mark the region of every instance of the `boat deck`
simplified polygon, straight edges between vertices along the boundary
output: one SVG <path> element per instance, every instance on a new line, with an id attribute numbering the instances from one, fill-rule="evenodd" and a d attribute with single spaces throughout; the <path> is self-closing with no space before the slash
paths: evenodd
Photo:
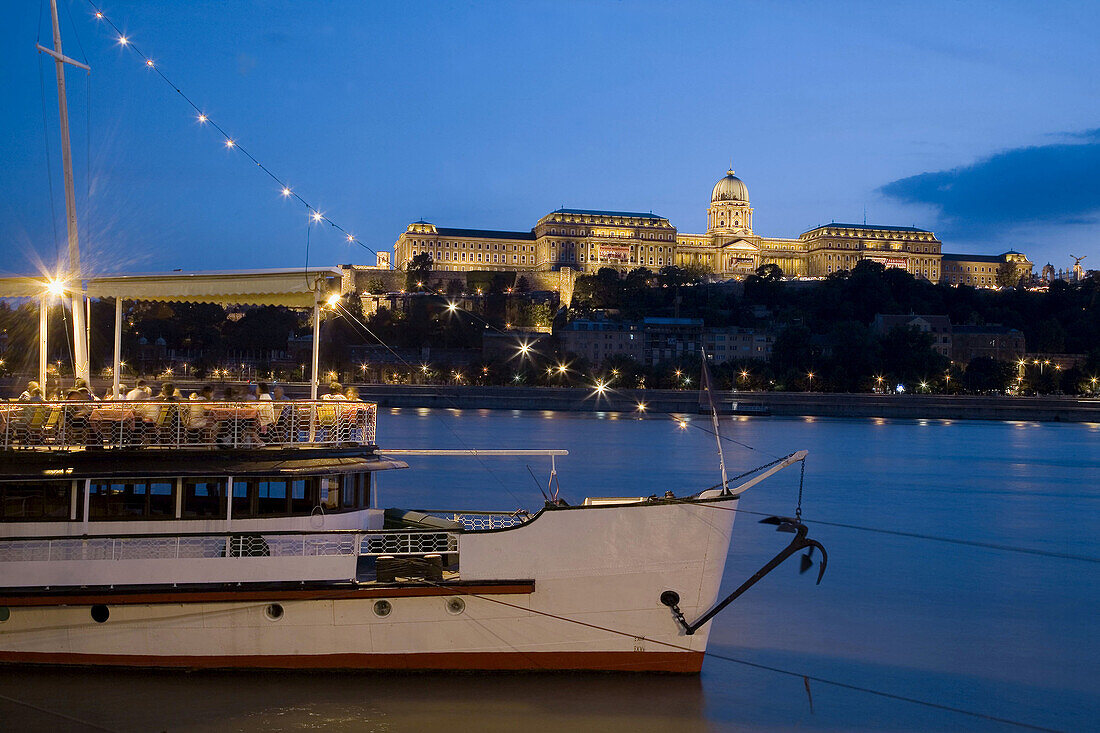
<path id="1" fill-rule="evenodd" d="M 377 407 L 374 403 L 318 400 L 225 402 L 195 400 L 172 402 L 147 401 L 133 402 L 117 401 L 89 402 L 77 401 L 12 403 L 0 404 L 0 450 L 68 451 L 95 448 L 207 449 L 222 448 L 373 445 L 376 439 Z"/>

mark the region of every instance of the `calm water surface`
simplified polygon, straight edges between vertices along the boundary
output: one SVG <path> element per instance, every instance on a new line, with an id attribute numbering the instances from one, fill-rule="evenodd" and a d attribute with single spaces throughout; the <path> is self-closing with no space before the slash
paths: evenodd
<path id="1" fill-rule="evenodd" d="M 813 524 L 810 531 L 830 550 L 830 566 L 821 586 L 798 574 L 793 560 L 757 585 L 715 620 L 709 650 L 716 654 L 1062 730 L 1097 730 L 1100 722 L 1100 566 L 1093 563 L 978 548 Z M 700 678 L 598 675 L 477 675 L 146 673 L 86 671 L 0 670 L 0 728 L 14 730 L 88 730 L 263 731 L 328 729 L 376 731 L 463 730 L 697 731 L 724 730 L 1009 730 L 1008 726 L 825 685 L 781 674 L 710 657 Z M 804 517 L 1100 558 L 1100 425 L 935 421 L 794 419 L 765 418 L 727 421 L 723 432 L 755 450 L 726 445 L 731 475 L 803 447 L 809 450 L 803 507 Z M 718 482 L 716 454 L 707 419 L 691 418 L 687 430 L 668 418 L 533 412 L 406 410 L 385 411 L 380 418 L 380 444 L 392 448 L 568 448 L 571 454 L 557 465 L 563 496 L 573 502 L 590 495 L 640 496 L 672 490 L 681 496 Z M 536 509 L 542 501 L 527 466 L 544 482 L 549 459 L 453 459 L 412 457 L 414 470 L 387 473 L 381 481 L 381 505 L 411 508 Z M 731 590 L 784 546 L 788 538 L 742 515 L 737 521 L 725 579 Z M 792 514 L 798 493 L 796 466 L 752 489 L 740 503 L 743 510 Z"/>

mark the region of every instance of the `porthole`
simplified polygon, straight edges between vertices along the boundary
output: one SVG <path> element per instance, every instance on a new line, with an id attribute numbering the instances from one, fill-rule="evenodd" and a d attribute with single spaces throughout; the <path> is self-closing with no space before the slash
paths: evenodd
<path id="1" fill-rule="evenodd" d="M 267 619 L 271 621 L 276 621 L 282 618 L 284 611 L 282 604 L 271 604 L 266 607 L 264 612 Z"/>
<path id="2" fill-rule="evenodd" d="M 373 609 L 375 614 L 379 617 L 386 617 L 392 613 L 392 604 L 388 601 L 384 600 L 380 600 L 375 602 Z"/>
<path id="3" fill-rule="evenodd" d="M 105 605 L 101 604 L 97 604 L 92 606 L 90 610 L 91 618 L 97 623 L 103 623 L 107 621 L 110 615 L 109 608 Z"/>
<path id="4" fill-rule="evenodd" d="M 453 597 L 446 600 L 445 605 L 447 612 L 453 615 L 459 615 L 464 612 L 466 605 L 464 599 L 457 597 Z"/>
<path id="5" fill-rule="evenodd" d="M 6 622 L 10 617 L 10 609 L 4 606 L 0 606 L 0 623 Z"/>

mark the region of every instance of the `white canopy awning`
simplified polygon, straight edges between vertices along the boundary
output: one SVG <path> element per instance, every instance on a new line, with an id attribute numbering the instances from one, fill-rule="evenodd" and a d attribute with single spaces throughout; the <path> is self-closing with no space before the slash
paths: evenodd
<path id="1" fill-rule="evenodd" d="M 43 277 L 16 276 L 0 278 L 0 298 L 36 298 L 46 292 L 50 282 L 49 278 Z"/>
<path id="2" fill-rule="evenodd" d="M 306 308 L 313 307 L 319 294 L 323 297 L 340 289 L 341 271 L 334 268 L 313 269 L 277 269 L 234 271 L 182 272 L 96 276 L 87 280 L 88 297 L 161 302 L 197 302 L 227 305 L 271 305 Z"/>
<path id="3" fill-rule="evenodd" d="M 316 398 L 318 379 L 318 353 L 320 330 L 319 304 L 332 295 L 340 295 L 343 272 L 335 268 L 292 268 L 234 271 L 208 271 L 129 274 L 90 276 L 84 280 L 89 298 L 115 299 L 114 368 L 114 393 L 118 396 L 121 357 L 122 301 L 142 301 L 208 303 L 223 305 L 268 305 L 314 309 L 311 396 Z M 18 276 L 0 278 L 0 298 L 37 298 L 50 290 L 51 280 L 45 276 Z M 44 307 L 40 318 L 39 381 L 45 385 L 46 316 Z M 79 287 L 74 283 L 64 283 L 64 289 L 79 297 Z"/>

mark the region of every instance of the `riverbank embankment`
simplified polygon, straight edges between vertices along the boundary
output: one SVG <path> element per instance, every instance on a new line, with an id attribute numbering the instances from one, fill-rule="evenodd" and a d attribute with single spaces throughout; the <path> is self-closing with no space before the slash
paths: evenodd
<path id="1" fill-rule="evenodd" d="M 864 418 L 965 419 L 1081 422 L 1100 422 L 1100 400 L 1061 396 L 1019 397 L 993 396 L 901 395 L 773 392 L 717 392 L 716 397 L 721 410 L 764 408 L 773 416 L 810 416 Z M 601 395 L 588 388 L 440 386 L 364 385 L 359 387 L 361 397 L 385 407 L 417 407 L 471 409 L 525 409 L 530 410 L 639 412 L 639 403 L 650 413 L 696 413 L 700 411 L 699 392 L 692 390 L 607 390 Z"/>
<path id="2" fill-rule="evenodd" d="M 744 414 L 766 413 L 775 416 L 803 416 L 859 418 L 954 419 L 1100 423 L 1100 399 L 1065 396 L 1020 397 L 955 395 L 718 391 L 715 398 L 723 414 L 733 413 L 735 405 Z M 500 386 L 352 384 L 359 389 L 361 398 L 384 407 L 417 408 L 580 411 L 638 413 L 642 404 L 646 413 L 700 413 L 701 405 L 698 390 L 608 389 L 598 395 L 592 388 Z M 308 383 L 283 383 L 289 397 L 308 397 Z M 204 382 L 182 379 L 176 383 L 186 393 L 199 389 Z M 0 379 L 0 385 L 15 395 L 25 382 Z M 99 394 L 110 388 L 108 382 L 92 381 Z M 219 393 L 226 382 L 212 382 Z M 248 383 L 228 382 L 238 388 Z M 321 395 L 328 390 L 322 385 Z"/>

